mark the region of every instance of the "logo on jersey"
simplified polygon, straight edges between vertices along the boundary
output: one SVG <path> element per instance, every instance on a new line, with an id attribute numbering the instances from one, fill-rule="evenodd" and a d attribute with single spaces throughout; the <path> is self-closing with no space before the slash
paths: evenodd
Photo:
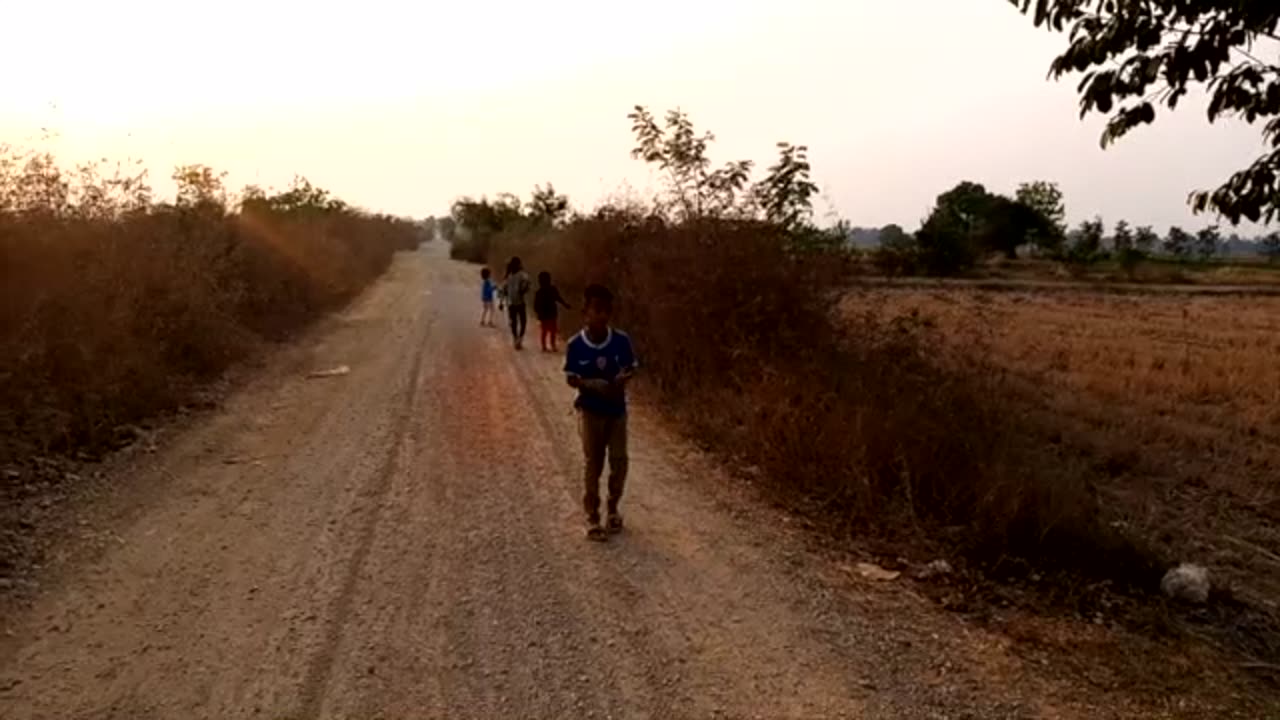
<path id="1" fill-rule="evenodd" d="M 608 364 L 608 359 L 603 356 L 599 356 L 596 360 L 596 366 L 601 370 L 605 370 Z"/>

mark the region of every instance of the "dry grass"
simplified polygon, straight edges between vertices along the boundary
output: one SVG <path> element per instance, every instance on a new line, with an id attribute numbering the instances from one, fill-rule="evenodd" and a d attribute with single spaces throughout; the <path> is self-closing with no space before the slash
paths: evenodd
<path id="1" fill-rule="evenodd" d="M 1010 260 L 1000 257 L 992 257 L 967 273 L 966 277 L 978 280 L 996 280 L 1012 282 L 1044 283 L 1073 281 L 1103 284 L 1117 284 L 1138 283 L 1150 285 L 1205 286 L 1242 286 L 1273 290 L 1280 287 L 1280 263 L 1253 258 L 1237 258 L 1204 262 L 1185 261 L 1181 262 L 1163 258 L 1148 259 L 1127 270 L 1114 260 L 1101 261 L 1088 264 L 1074 265 L 1043 259 L 1025 259 Z M 863 272 L 870 275 L 879 274 L 869 256 L 864 256 L 859 264 Z"/>
<path id="2" fill-rule="evenodd" d="M 1105 520 L 1154 545 L 1165 558 L 1206 563 L 1223 586 L 1255 608 L 1271 612 L 1280 593 L 1280 379 L 1280 298 L 1243 296 L 1112 295 L 1081 292 L 995 292 L 940 290 L 878 292 L 879 301 L 897 312 L 917 311 L 931 320 L 949 345 L 970 345 L 976 329 L 980 329 L 993 362 L 1011 374 L 1019 401 L 1036 419 L 1027 429 L 1064 455 L 1085 460 L 1096 479 Z M 1278 648 L 1259 647 L 1258 654 L 1273 654 Z"/>
<path id="3" fill-rule="evenodd" d="M 280 337 L 346 301 L 384 270 L 396 250 L 415 246 L 420 238 L 412 223 L 357 212 L 319 195 L 284 194 L 230 209 L 217 176 L 190 168 L 177 203 L 156 203 L 141 178 L 100 173 L 95 167 L 65 172 L 50 157 L 0 151 L 0 439 L 0 466 L 39 454 L 76 451 L 96 452 L 126 439 L 127 425 L 184 403 L 198 385 L 254 351 L 261 341 Z"/>
<path id="4" fill-rule="evenodd" d="M 1113 415 L 1117 407 L 1142 418 L 1144 427 L 1166 436 L 1169 424 L 1180 427 L 1179 438 L 1192 428 L 1217 436 L 1229 432 L 1232 449 L 1247 450 L 1252 443 L 1238 441 L 1241 435 L 1280 441 L 1280 336 L 1280 298 L 1240 296 L 1191 297 L 1164 295 L 1109 295 L 1078 292 L 1052 293 L 1019 292 L 995 293 L 946 290 L 926 293 L 885 293 L 886 302 L 899 311 L 918 309 L 935 319 L 950 336 L 971 332 L 975 323 L 986 327 L 994 355 L 1002 366 L 1052 383 L 1054 399 L 1074 401 L 1077 411 L 1100 421 Z"/>

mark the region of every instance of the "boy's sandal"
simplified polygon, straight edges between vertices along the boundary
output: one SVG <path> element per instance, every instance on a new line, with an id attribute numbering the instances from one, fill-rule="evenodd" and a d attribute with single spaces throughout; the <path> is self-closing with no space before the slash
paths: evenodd
<path id="1" fill-rule="evenodd" d="M 587 539 L 598 542 L 602 542 L 608 540 L 608 534 L 604 528 L 598 525 L 593 525 L 588 528 L 586 532 Z"/>
<path id="2" fill-rule="evenodd" d="M 615 514 L 609 516 L 606 520 L 606 530 L 611 533 L 617 533 L 622 531 L 623 527 L 623 521 L 620 515 Z"/>

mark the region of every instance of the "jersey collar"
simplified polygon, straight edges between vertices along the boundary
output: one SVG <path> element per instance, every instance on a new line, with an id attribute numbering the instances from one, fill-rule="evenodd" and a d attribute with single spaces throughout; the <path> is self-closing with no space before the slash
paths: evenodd
<path id="1" fill-rule="evenodd" d="M 606 347 L 611 341 L 613 334 L 612 328 L 609 327 L 605 339 L 600 344 L 592 343 L 585 328 L 580 332 L 580 336 L 585 344 L 593 349 L 599 350 Z"/>

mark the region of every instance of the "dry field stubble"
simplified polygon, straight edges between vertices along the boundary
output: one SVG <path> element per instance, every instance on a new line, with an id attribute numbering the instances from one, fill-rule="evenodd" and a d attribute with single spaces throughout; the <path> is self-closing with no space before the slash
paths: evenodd
<path id="1" fill-rule="evenodd" d="M 1280 354 L 1280 297 L 1240 296 L 1117 295 L 1085 292 L 996 292 L 949 290 L 876 290 L 874 300 L 893 313 L 917 311 L 936 325 L 941 337 L 971 345 L 977 336 L 996 366 L 1007 371 L 1035 422 L 1026 431 L 1076 457 L 1086 459 L 1094 472 L 1107 521 L 1155 547 L 1167 560 L 1205 563 L 1223 587 L 1255 607 L 1273 610 L 1280 593 Z"/>

